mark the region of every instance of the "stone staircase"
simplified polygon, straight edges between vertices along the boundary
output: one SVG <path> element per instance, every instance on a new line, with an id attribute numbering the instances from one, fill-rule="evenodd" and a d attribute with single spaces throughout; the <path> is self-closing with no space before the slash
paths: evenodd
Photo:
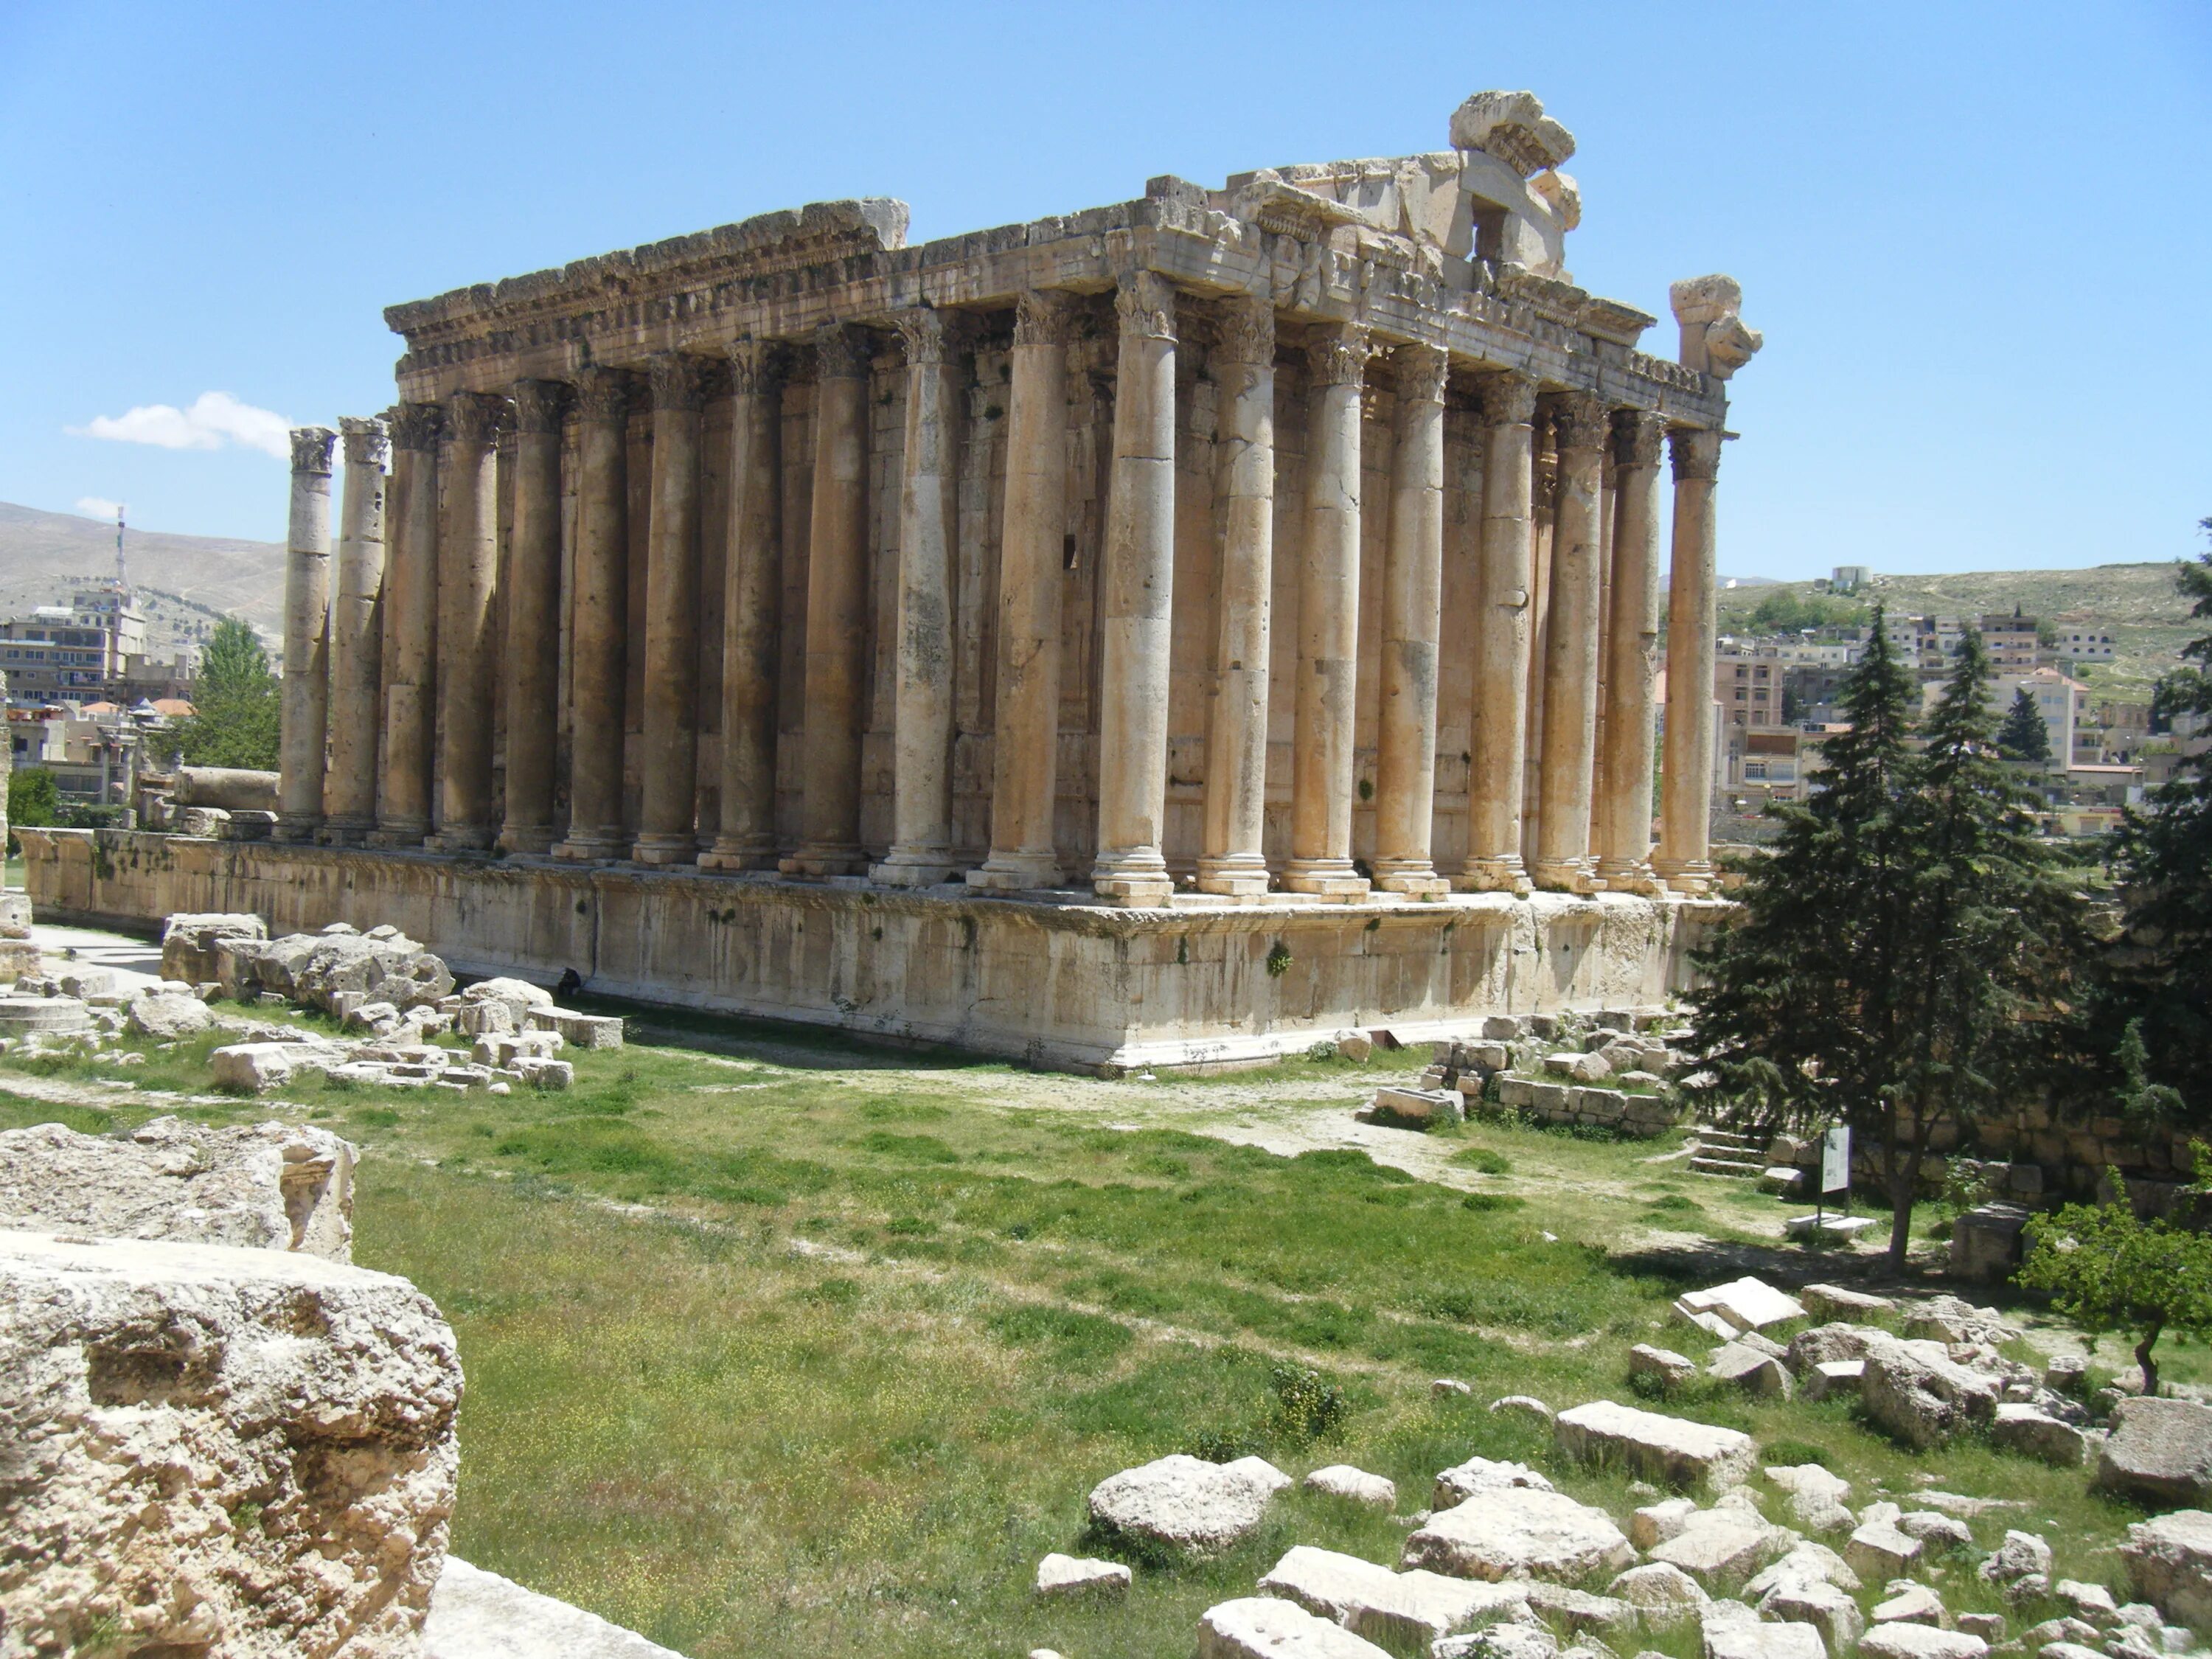
<path id="1" fill-rule="evenodd" d="M 1689 1167 L 1695 1173 L 1718 1178 L 1758 1181 L 1765 1175 L 1767 1166 L 1764 1141 L 1745 1134 L 1702 1124 L 1696 1128 Z"/>

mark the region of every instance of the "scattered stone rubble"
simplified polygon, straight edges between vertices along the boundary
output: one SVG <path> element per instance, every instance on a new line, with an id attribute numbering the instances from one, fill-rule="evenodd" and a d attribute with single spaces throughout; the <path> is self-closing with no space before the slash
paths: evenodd
<path id="1" fill-rule="evenodd" d="M 1581 1015 L 1491 1016 L 1468 1037 L 1441 1040 L 1432 1044 L 1431 1062 L 1413 1086 L 1386 1085 L 1377 1091 L 1366 1113 L 1376 1121 L 1424 1127 L 1433 1121 L 1455 1121 L 1484 1106 L 1516 1111 L 1542 1122 L 1601 1127 L 1638 1137 L 1654 1136 L 1680 1122 L 1681 1107 L 1662 1085 L 1681 1065 L 1666 1041 L 1680 1018 L 1652 1009 Z"/>

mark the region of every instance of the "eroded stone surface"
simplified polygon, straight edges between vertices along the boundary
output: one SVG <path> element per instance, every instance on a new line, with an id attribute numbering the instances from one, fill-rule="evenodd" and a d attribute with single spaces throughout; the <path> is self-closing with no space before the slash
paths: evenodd
<path id="1" fill-rule="evenodd" d="M 1559 1413 L 1554 1436 L 1562 1452 L 1588 1464 L 1614 1460 L 1644 1478 L 1679 1486 L 1707 1485 L 1717 1490 L 1736 1486 L 1749 1477 L 1756 1465 L 1757 1446 L 1749 1435 L 1601 1400 Z"/>
<path id="2" fill-rule="evenodd" d="M 1474 1456 L 1461 1464 L 1438 1473 L 1432 1487 L 1431 1507 L 1439 1510 L 1453 1507 L 1481 1491 L 1507 1488 L 1525 1488 L 1548 1492 L 1554 1489 L 1547 1478 L 1524 1464 Z"/>
<path id="3" fill-rule="evenodd" d="M 534 1592 L 501 1576 L 449 1556 L 435 1588 L 423 1634 L 422 1659 L 682 1659 L 682 1656 L 573 1605 Z"/>
<path id="4" fill-rule="evenodd" d="M 1224 1466 L 1178 1453 L 1109 1477 L 1092 1490 L 1089 1498 L 1089 1511 L 1097 1523 L 1138 1541 L 1194 1555 L 1210 1554 L 1234 1545 L 1257 1528 L 1273 1494 L 1290 1484 L 1289 1478 L 1259 1458 L 1244 1458 Z"/>
<path id="5" fill-rule="evenodd" d="M 1859 1639 L 1858 1652 L 1867 1659 L 1984 1659 L 1990 1645 L 1980 1638 L 1961 1632 L 1945 1631 L 1924 1624 L 1894 1622 L 1874 1626 Z"/>
<path id="6" fill-rule="evenodd" d="M 1305 1477 L 1304 1486 L 1308 1490 L 1388 1511 L 1396 1505 L 1396 1487 L 1389 1479 L 1346 1465 L 1330 1465 L 1313 1471 Z"/>
<path id="7" fill-rule="evenodd" d="M 1457 1577 L 1496 1580 L 1526 1577 L 1571 1583 L 1600 1570 L 1620 1571 L 1634 1560 L 1634 1549 L 1607 1514 L 1555 1492 L 1522 1488 L 1484 1490 L 1461 1504 L 1432 1515 L 1427 1523 L 1407 1539 L 1404 1564 Z"/>
<path id="8" fill-rule="evenodd" d="M 2200 1509 L 2212 1503 L 2212 1407 L 2177 1399 L 2131 1398 L 2122 1401 L 2112 1414 L 2112 1433 L 2099 1451 L 2096 1483 L 2104 1489 L 2128 1493 L 2155 1504 Z"/>
<path id="9" fill-rule="evenodd" d="M 1117 1595 L 1127 1591 L 1133 1579 L 1132 1571 L 1127 1565 L 1091 1559 L 1073 1558 L 1057 1553 L 1049 1553 L 1040 1560 L 1035 1580 L 1035 1592 L 1041 1596 Z"/>
<path id="10" fill-rule="evenodd" d="M 2121 1550 L 2135 1593 L 2171 1620 L 2201 1632 L 2212 1632 L 2212 1514 L 2200 1510 L 2180 1510 L 2130 1526 L 2128 1540 Z"/>
<path id="11" fill-rule="evenodd" d="M 1207 1609 L 1199 1620 L 1198 1659 L 1389 1659 L 1384 1650 L 1288 1601 L 1268 1597 L 1249 1597 L 1225 1602 Z"/>

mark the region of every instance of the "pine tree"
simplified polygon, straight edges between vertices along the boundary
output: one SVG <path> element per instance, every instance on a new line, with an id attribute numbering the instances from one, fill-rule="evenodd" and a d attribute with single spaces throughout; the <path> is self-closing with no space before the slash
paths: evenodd
<path id="1" fill-rule="evenodd" d="M 2145 811 L 2127 811 L 2113 839 L 2112 862 L 2123 888 L 2124 929 L 2112 957 L 2110 1000 L 2119 1019 L 2140 1022 L 2147 1079 L 2179 1093 L 2182 1118 L 2201 1124 L 2212 1116 L 2212 750 L 2185 756 L 2172 778 L 2153 793 Z M 2191 715 L 2212 722 L 2212 633 L 2184 647 L 2185 666 L 2160 681 L 2156 705 L 2163 716 Z M 2212 552 L 2178 567 L 2178 584 L 2192 601 L 2192 619 L 2212 620 Z"/>
<path id="2" fill-rule="evenodd" d="M 2033 696 L 2024 685 L 2016 689 L 2014 699 L 1995 737 L 1999 751 L 2006 760 L 2026 764 L 2047 765 L 2052 758 L 2048 730 Z"/>
<path id="3" fill-rule="evenodd" d="M 191 764 L 270 770 L 278 766 L 281 719 L 280 690 L 258 639 L 248 623 L 228 617 L 216 625 L 205 644 L 194 687 L 194 714 L 177 723 L 173 734 L 179 757 Z"/>

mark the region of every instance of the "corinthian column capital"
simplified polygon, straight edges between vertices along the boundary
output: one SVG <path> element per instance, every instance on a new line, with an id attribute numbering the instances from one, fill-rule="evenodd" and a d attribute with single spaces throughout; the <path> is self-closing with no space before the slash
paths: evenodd
<path id="1" fill-rule="evenodd" d="M 942 366 L 955 346 L 953 320 L 933 307 L 920 306 L 896 313 L 890 320 L 900 337 L 908 366 Z"/>
<path id="2" fill-rule="evenodd" d="M 1175 291 L 1167 279 L 1158 272 L 1140 270 L 1126 273 L 1121 279 L 1115 296 L 1115 307 L 1122 334 L 1160 339 L 1175 339 Z"/>
<path id="3" fill-rule="evenodd" d="M 1665 429 L 1664 419 L 1656 411 L 1621 408 L 1612 412 L 1612 427 L 1615 461 L 1623 467 L 1656 466 L 1660 460 Z"/>
<path id="4" fill-rule="evenodd" d="M 825 322 L 817 331 L 817 374 L 823 380 L 865 378 L 868 373 L 870 348 L 866 331 L 854 325 Z"/>
<path id="5" fill-rule="evenodd" d="M 384 467 L 390 452 L 389 428 L 383 419 L 373 417 L 341 417 L 339 424 L 343 443 L 344 458 L 348 465 Z"/>
<path id="6" fill-rule="evenodd" d="M 1489 375 L 1482 383 L 1481 393 L 1484 423 L 1493 426 L 1532 424 L 1539 391 L 1534 379 L 1515 370 Z"/>
<path id="7" fill-rule="evenodd" d="M 1442 404 L 1449 363 L 1445 351 L 1426 344 L 1413 343 L 1399 346 L 1392 355 L 1392 365 L 1395 372 L 1397 393 L 1401 399 Z"/>
<path id="8" fill-rule="evenodd" d="M 445 426 L 444 409 L 436 403 L 399 403 L 386 412 L 394 447 L 401 450 L 425 453 L 434 452 Z"/>
<path id="9" fill-rule="evenodd" d="M 739 397 L 771 392 L 781 380 L 787 363 L 779 342 L 747 336 L 732 342 L 726 351 L 732 392 Z"/>
<path id="10" fill-rule="evenodd" d="M 1314 385 L 1359 386 L 1363 384 L 1365 365 L 1374 349 L 1366 330 L 1355 325 L 1344 324 L 1323 326 L 1312 331 L 1307 347 L 1309 374 Z"/>
<path id="11" fill-rule="evenodd" d="M 1552 404 L 1553 439 L 1559 453 L 1602 448 L 1608 434 L 1608 412 L 1600 399 L 1582 392 L 1561 393 Z"/>
<path id="12" fill-rule="evenodd" d="M 1013 345 L 1059 345 L 1066 343 L 1068 325 L 1068 307 L 1064 295 L 1045 290 L 1027 290 L 1017 296 Z"/>
<path id="13" fill-rule="evenodd" d="M 701 358 L 679 351 L 658 352 L 649 360 L 648 369 L 653 408 L 657 411 L 697 411 L 703 404 L 705 398 L 705 363 Z"/>
<path id="14" fill-rule="evenodd" d="M 578 372 L 574 383 L 580 416 L 586 420 L 599 422 L 623 422 L 628 419 L 637 389 L 635 375 L 627 371 L 597 365 Z"/>
<path id="15" fill-rule="evenodd" d="M 524 433 L 549 434 L 559 432 L 569 399 L 568 388 L 562 382 L 537 379 L 526 379 L 515 381 L 513 391 L 518 430 Z"/>
<path id="16" fill-rule="evenodd" d="M 291 470 L 295 473 L 329 475 L 332 469 L 332 452 L 338 434 L 330 428 L 319 427 L 302 427 L 290 430 Z"/>
<path id="17" fill-rule="evenodd" d="M 1224 361 L 1261 366 L 1271 366 L 1274 358 L 1276 332 L 1274 307 L 1270 298 L 1240 297 L 1224 301 L 1218 308 L 1218 337 L 1214 347 L 1214 355 Z"/>
<path id="18" fill-rule="evenodd" d="M 1674 478 L 1679 483 L 1686 480 L 1711 482 L 1717 478 L 1723 434 L 1716 431 L 1680 428 L 1668 432 L 1668 438 Z"/>
<path id="19" fill-rule="evenodd" d="M 447 424 L 449 434 L 455 441 L 475 444 L 489 444 L 495 441 L 507 416 L 507 399 L 490 394 L 466 392 L 457 393 L 449 402 Z"/>

